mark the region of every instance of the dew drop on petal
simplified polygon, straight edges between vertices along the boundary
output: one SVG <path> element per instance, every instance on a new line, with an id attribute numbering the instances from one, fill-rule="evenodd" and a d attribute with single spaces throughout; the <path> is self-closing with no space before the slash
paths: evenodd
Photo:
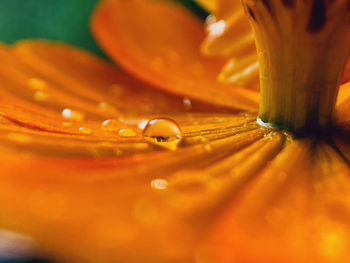
<path id="1" fill-rule="evenodd" d="M 86 135 L 92 134 L 92 130 L 90 128 L 84 127 L 80 127 L 79 129 L 79 133 L 84 134 L 88 134 Z"/>
<path id="2" fill-rule="evenodd" d="M 182 139 L 181 129 L 178 124 L 174 121 L 170 119 L 164 118 L 157 118 L 159 119 L 154 119 L 148 122 L 143 132 L 143 136 L 145 140 L 151 143 L 165 148 L 171 150 L 176 150 L 178 146 Z"/>
<path id="3" fill-rule="evenodd" d="M 265 133 L 264 136 L 266 138 L 272 140 L 274 135 L 276 135 L 272 132 L 267 132 L 269 133 Z"/>
<path id="4" fill-rule="evenodd" d="M 192 108 L 192 103 L 190 99 L 186 97 L 184 97 L 182 103 L 183 101 L 183 105 L 185 109 L 186 110 L 191 110 Z"/>
<path id="5" fill-rule="evenodd" d="M 150 121 L 148 120 L 144 119 L 140 121 L 137 126 L 138 126 L 139 129 L 144 130 L 144 129 L 148 123 Z"/>
<path id="6" fill-rule="evenodd" d="M 102 130 L 111 132 L 115 132 L 119 131 L 122 125 L 122 123 L 120 121 L 112 119 L 108 120 L 103 121 L 102 126 Z"/>
<path id="7" fill-rule="evenodd" d="M 47 87 L 47 82 L 41 79 L 37 78 L 32 77 L 34 78 L 29 78 L 27 84 L 30 89 L 37 90 L 45 90 Z"/>
<path id="8" fill-rule="evenodd" d="M 295 135 L 292 133 L 287 131 L 283 131 L 282 133 L 285 137 L 285 138 L 288 142 L 292 142 L 295 138 Z"/>
<path id="9" fill-rule="evenodd" d="M 123 137 L 135 137 L 137 135 L 135 131 L 131 129 L 120 129 L 119 131 L 119 135 Z"/>
<path id="10" fill-rule="evenodd" d="M 63 118 L 67 120 L 78 121 L 82 121 L 84 118 L 84 114 L 78 111 L 72 110 L 67 108 L 63 110 L 62 113 Z"/>
<path id="11" fill-rule="evenodd" d="M 168 183 L 167 180 L 163 179 L 156 179 L 151 181 L 151 187 L 155 190 L 164 190 L 168 187 Z"/>

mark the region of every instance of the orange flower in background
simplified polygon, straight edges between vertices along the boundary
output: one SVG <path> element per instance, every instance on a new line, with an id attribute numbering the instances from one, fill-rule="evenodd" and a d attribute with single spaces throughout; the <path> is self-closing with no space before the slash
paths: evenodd
<path id="1" fill-rule="evenodd" d="M 92 29 L 99 43 L 124 71 L 86 52 L 67 45 L 42 41 L 24 41 L 11 46 L 1 45 L 0 97 L 1 153 L 0 178 L 0 226 L 33 238 L 32 252 L 60 262 L 286 262 L 345 262 L 349 258 L 350 238 L 349 220 L 350 174 L 349 113 L 350 101 L 348 83 L 341 86 L 337 101 L 334 127 L 310 136 L 309 127 L 299 117 L 314 104 L 297 96 L 297 107 L 292 108 L 287 100 L 282 103 L 288 110 L 284 116 L 276 102 L 283 97 L 267 99 L 267 87 L 274 87 L 276 78 L 268 76 L 269 71 L 275 73 L 273 65 L 261 78 L 270 80 L 269 85 L 262 81 L 262 101 L 259 114 L 260 119 L 277 125 L 281 123 L 299 135 L 301 128 L 308 132 L 297 137 L 288 132 L 259 125 L 256 120 L 259 107 L 258 70 L 252 35 L 238 1 L 204 1 L 204 5 L 213 12 L 208 21 L 206 38 L 202 21 L 180 5 L 169 1 L 137 0 L 107 0 L 100 3 L 92 20 Z M 244 8 L 254 27 L 258 46 L 259 62 L 262 69 L 267 67 L 266 57 L 280 58 L 278 68 L 284 69 L 303 58 L 301 50 L 313 44 L 314 32 L 308 32 L 306 44 L 293 46 L 299 56 L 289 57 L 289 42 L 274 41 L 282 45 L 270 49 L 285 52 L 280 56 L 265 50 L 274 44 L 259 41 L 259 36 L 265 35 L 276 41 L 278 30 L 264 25 L 289 25 L 296 12 L 313 10 L 311 1 L 244 1 Z M 320 43 L 329 36 L 321 30 L 316 41 Z M 292 111 L 298 118 L 282 119 Z M 316 103 L 322 113 L 326 103 Z M 302 61 L 313 61 L 312 53 Z M 324 9 L 334 11 L 328 2 Z M 318 64 L 330 63 L 327 57 Z M 347 36 L 343 34 L 344 43 L 348 45 Z M 286 81 L 283 86 L 287 90 L 290 82 Z M 324 123 L 321 117 L 315 127 Z M 347 52 L 338 56 L 347 59 Z M 330 71 L 324 70 L 326 75 L 332 77 Z M 347 80 L 347 70 L 342 81 Z M 309 94 L 306 87 L 302 94 Z"/>

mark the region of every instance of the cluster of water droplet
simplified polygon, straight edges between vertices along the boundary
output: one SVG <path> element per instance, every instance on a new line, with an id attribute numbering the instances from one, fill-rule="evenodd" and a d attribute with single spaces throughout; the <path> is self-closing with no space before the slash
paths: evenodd
<path id="1" fill-rule="evenodd" d="M 180 127 L 175 121 L 168 118 L 157 118 L 149 120 L 142 119 L 136 126 L 138 127 L 135 130 L 118 119 L 109 119 L 102 122 L 101 127 L 102 131 L 107 132 L 112 132 L 121 137 L 135 137 L 141 133 L 136 130 L 142 130 L 143 139 L 147 142 L 160 147 L 170 150 L 176 150 L 182 139 L 182 133 Z M 41 102 L 46 101 L 49 97 L 49 85 L 44 79 L 33 77 L 28 79 L 27 84 L 30 89 L 33 90 L 33 99 Z M 61 122 L 63 128 L 71 128 L 74 124 L 79 123 L 85 120 L 85 113 L 75 109 L 66 108 L 61 111 L 61 115 L 63 119 L 62 124 Z M 77 128 L 79 133 L 83 135 L 89 135 L 93 134 L 93 129 L 85 124 Z M 110 110 L 113 106 L 106 102 L 99 102 L 97 108 L 101 111 Z M 183 98 L 183 105 L 186 110 L 192 110 L 192 101 L 188 98 Z M 177 54 L 172 54 L 170 57 L 175 60 Z"/>

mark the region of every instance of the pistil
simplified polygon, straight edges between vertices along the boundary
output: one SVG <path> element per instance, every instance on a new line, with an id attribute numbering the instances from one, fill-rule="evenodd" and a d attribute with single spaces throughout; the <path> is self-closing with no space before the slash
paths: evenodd
<path id="1" fill-rule="evenodd" d="M 350 51 L 350 0 L 242 0 L 245 11 L 249 18 L 254 31 L 260 69 L 260 81 L 261 99 L 259 113 L 260 121 L 276 127 L 301 134 L 312 133 L 328 128 L 331 124 L 332 113 L 334 108 L 340 82 Z"/>

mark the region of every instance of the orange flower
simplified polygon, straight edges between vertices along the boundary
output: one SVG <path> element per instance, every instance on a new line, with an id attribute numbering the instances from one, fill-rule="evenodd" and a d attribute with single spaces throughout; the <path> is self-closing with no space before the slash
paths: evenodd
<path id="1" fill-rule="evenodd" d="M 32 237 L 40 254 L 61 262 L 221 262 L 346 262 L 350 255 L 350 177 L 350 145 L 348 140 L 350 96 L 349 83 L 342 86 L 337 100 L 337 128 L 326 139 L 309 136 L 295 139 L 290 133 L 261 126 L 255 122 L 258 109 L 257 70 L 251 36 L 240 14 L 226 17 L 239 7 L 231 1 L 207 2 L 216 14 L 228 27 L 216 34 L 211 33 L 201 47 L 206 54 L 222 56 L 208 57 L 199 52 L 204 36 L 203 23 L 183 7 L 170 1 L 132 0 L 107 0 L 101 2 L 93 18 L 92 27 L 97 39 L 106 52 L 122 66 L 127 73 L 92 55 L 67 45 L 42 41 L 24 41 L 12 46 L 1 45 L 0 97 L 1 157 L 0 166 L 0 226 Z M 217 76 L 226 63 L 225 69 L 220 76 L 229 82 L 249 86 L 245 87 L 217 82 Z M 243 28 L 237 45 L 232 44 L 235 36 L 233 28 Z M 223 55 L 234 57 L 229 63 Z"/>

